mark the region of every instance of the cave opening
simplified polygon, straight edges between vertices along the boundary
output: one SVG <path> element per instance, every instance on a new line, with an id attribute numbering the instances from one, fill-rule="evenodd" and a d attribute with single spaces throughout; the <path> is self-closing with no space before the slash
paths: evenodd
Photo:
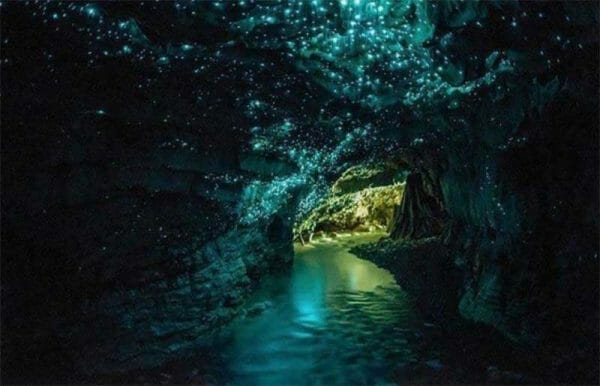
<path id="1" fill-rule="evenodd" d="M 397 207 L 402 203 L 406 177 L 408 172 L 404 163 L 396 161 L 366 163 L 353 166 L 344 171 L 333 183 L 330 188 L 308 213 L 296 220 L 293 227 L 294 239 L 302 244 L 309 243 L 316 237 L 335 237 L 342 233 L 387 232 L 390 227 Z"/>
<path id="2" fill-rule="evenodd" d="M 397 240 L 416 240 L 451 232 L 451 226 L 446 223 L 443 200 L 438 181 L 435 175 L 426 170 L 420 170 L 402 159 L 396 158 L 384 162 L 359 164 L 348 168 L 333 183 L 330 189 L 314 206 L 308 213 L 297 219 L 293 227 L 294 240 L 303 244 L 311 242 L 314 237 L 337 237 L 340 233 L 357 234 L 365 232 L 378 232 Z"/>

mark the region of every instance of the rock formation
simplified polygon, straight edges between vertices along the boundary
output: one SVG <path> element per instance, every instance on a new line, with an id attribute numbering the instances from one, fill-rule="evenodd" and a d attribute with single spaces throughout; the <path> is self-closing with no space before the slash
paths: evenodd
<path id="1" fill-rule="evenodd" d="M 407 176 L 405 191 L 400 204 L 395 207 L 394 213 L 389 229 L 390 237 L 396 239 L 400 238 L 407 239 L 417 239 L 438 234 L 441 230 L 442 226 L 442 211 L 433 198 L 426 193 L 424 189 L 421 175 L 417 173 L 413 173 Z"/>
<path id="2" fill-rule="evenodd" d="M 399 165 L 392 163 L 381 163 L 373 165 L 357 165 L 347 170 L 333 184 L 330 194 L 324 197 L 304 219 L 300 219 L 294 230 L 297 239 L 302 242 L 310 241 L 314 235 L 330 234 L 340 232 L 385 230 L 392 220 L 394 208 L 403 198 L 404 190 L 403 175 L 402 169 Z"/>

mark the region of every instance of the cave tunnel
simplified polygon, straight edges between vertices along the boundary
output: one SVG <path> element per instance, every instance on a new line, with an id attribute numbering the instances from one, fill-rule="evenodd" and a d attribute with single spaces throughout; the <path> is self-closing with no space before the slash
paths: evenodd
<path id="1" fill-rule="evenodd" d="M 599 384 L 599 184 L 598 121 L 599 5 L 590 1 L 325 0 L 94 2 L 0 1 L 1 177 L 1 383 L 8 384 L 193 384 L 210 385 Z"/>

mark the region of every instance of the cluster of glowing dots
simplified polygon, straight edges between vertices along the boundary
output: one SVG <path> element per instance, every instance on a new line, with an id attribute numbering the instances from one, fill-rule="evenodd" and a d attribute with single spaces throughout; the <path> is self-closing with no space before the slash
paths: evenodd
<path id="1" fill-rule="evenodd" d="M 316 80 L 336 94 L 360 101 L 373 107 L 384 107 L 386 97 L 391 103 L 399 99 L 409 104 L 423 96 L 441 82 L 439 72 L 444 69 L 439 65 L 448 63 L 448 58 L 442 57 L 440 63 L 434 64 L 434 59 L 429 49 L 422 44 L 433 36 L 434 27 L 427 14 L 425 2 L 414 0 L 393 1 L 389 0 L 300 0 L 259 5 L 246 12 L 243 19 L 234 23 L 234 27 L 256 45 L 270 47 L 283 45 L 294 55 L 298 67 L 312 74 Z M 279 28 L 279 34 L 268 34 L 263 32 L 267 27 Z M 241 7 L 246 1 L 239 1 Z"/>

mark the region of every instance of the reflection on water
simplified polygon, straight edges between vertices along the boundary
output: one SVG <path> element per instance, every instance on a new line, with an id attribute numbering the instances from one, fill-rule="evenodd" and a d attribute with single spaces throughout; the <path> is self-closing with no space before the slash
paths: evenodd
<path id="1" fill-rule="evenodd" d="M 250 302 L 270 302 L 264 313 L 239 319 L 230 326 L 231 339 L 224 349 L 234 385 L 312 385 L 389 384 L 389 372 L 393 365 L 415 360 L 407 339 L 416 321 L 407 296 L 395 282 L 390 273 L 348 253 L 349 244 L 371 241 L 382 235 L 367 235 L 339 241 L 318 241 L 309 246 L 298 246 L 291 274 L 269 278 Z"/>

